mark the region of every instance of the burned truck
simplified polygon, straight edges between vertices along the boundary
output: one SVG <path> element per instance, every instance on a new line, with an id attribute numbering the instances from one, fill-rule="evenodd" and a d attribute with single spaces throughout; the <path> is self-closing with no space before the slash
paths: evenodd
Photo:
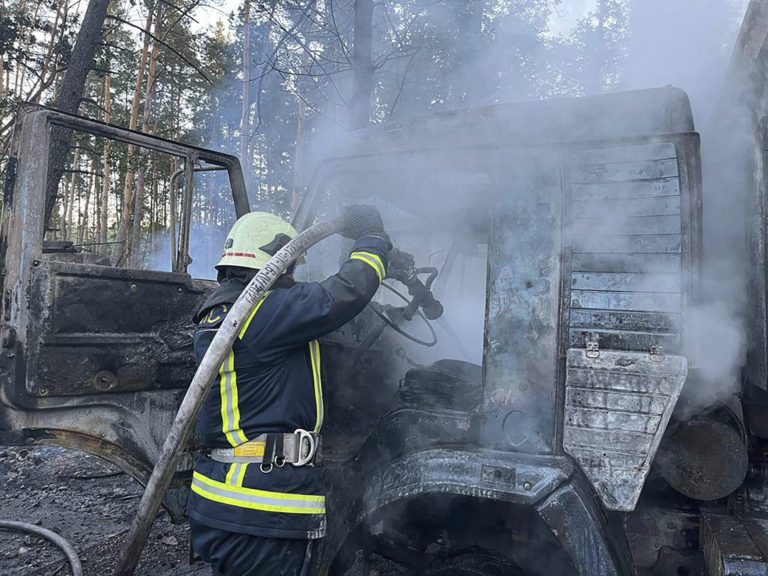
<path id="1" fill-rule="evenodd" d="M 592 97 L 495 106 L 453 112 L 357 132 L 320 163 L 293 219 L 298 230 L 335 215 L 345 203 L 373 203 L 380 209 L 396 247 L 414 256 L 406 287 L 388 280 L 364 313 L 323 341 L 322 367 L 325 403 L 322 462 L 329 487 L 329 533 L 322 546 L 322 574 L 368 573 L 448 575 L 580 575 L 765 573 L 763 458 L 757 427 L 765 425 L 760 396 L 753 400 L 746 424 L 739 405 L 719 404 L 684 421 L 675 416 L 682 389 L 697 386 L 697 352 L 689 321 L 696 302 L 702 263 L 702 184 L 700 146 L 686 93 L 673 87 Z M 19 115 L 4 194 L 0 374 L 0 444 L 60 445 L 87 450 L 116 464 L 140 482 L 146 482 L 194 369 L 192 317 L 215 283 L 190 277 L 192 213 L 201 176 L 213 170 L 227 172 L 234 216 L 251 210 L 237 158 L 45 109 L 27 107 Z M 170 272 L 112 267 L 47 241 L 43 224 L 49 136 L 53 128 L 64 128 L 172 155 L 180 160 L 183 188 Z M 350 247 L 335 236 L 312 248 L 297 272 L 302 280 L 318 280 L 333 272 Z M 164 503 L 172 518 L 183 522 L 186 491 L 199 445 L 193 439 Z"/>

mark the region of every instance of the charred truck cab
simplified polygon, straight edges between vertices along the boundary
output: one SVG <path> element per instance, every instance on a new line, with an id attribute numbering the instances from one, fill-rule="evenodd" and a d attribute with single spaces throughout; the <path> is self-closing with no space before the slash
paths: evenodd
<path id="1" fill-rule="evenodd" d="M 704 570 L 697 532 L 701 510 L 693 500 L 649 490 L 651 468 L 684 385 L 695 386 L 697 361 L 687 329 L 701 266 L 702 188 L 699 145 L 687 96 L 679 89 L 667 88 L 594 97 L 498 106 L 455 112 L 359 132 L 320 164 L 293 222 L 300 229 L 333 215 L 345 203 L 376 203 L 397 248 L 414 254 L 413 276 L 421 275 L 445 310 L 443 317 L 412 305 L 420 293 L 399 296 L 385 288 L 359 317 L 322 342 L 326 402 L 322 462 L 329 482 L 329 531 L 322 550 L 323 574 L 367 573 L 369 562 L 394 574 L 463 575 L 557 575 L 698 574 Z M 14 147 L 14 167 L 5 189 L 3 287 L 0 366 L 0 443 L 66 445 L 100 454 L 145 482 L 194 367 L 191 317 L 212 285 L 186 275 L 190 208 L 180 214 L 179 266 L 165 273 L 61 261 L 44 255 L 42 218 L 48 131 L 53 124 L 168 151 L 185 159 L 186 207 L 191 206 L 193 172 L 203 162 L 228 169 L 237 215 L 249 210 L 238 162 L 231 157 L 44 110 L 27 108 L 20 116 Z M 348 246 L 336 237 L 310 250 L 302 275 L 314 281 L 332 272 Z M 176 517 L 183 516 L 183 496 L 172 491 L 165 504 Z M 179 470 L 176 486 L 188 484 L 194 441 L 184 469 Z M 707 574 L 722 574 L 722 563 L 713 555 Z M 724 500 L 708 509 L 728 518 Z M 151 317 L 138 312 L 155 305 Z"/>
<path id="2" fill-rule="evenodd" d="M 328 559 L 335 573 L 343 574 L 361 548 L 429 574 L 630 574 L 634 571 L 620 513 L 634 510 L 678 397 L 695 360 L 687 344 L 686 321 L 701 261 L 701 184 L 699 144 L 686 94 L 672 88 L 589 98 L 492 107 L 452 113 L 355 134 L 351 142 L 323 164 L 296 220 L 300 228 L 334 211 L 333 203 L 376 202 L 397 246 L 414 251 L 416 261 L 437 260 L 440 269 L 434 295 L 443 301 L 449 325 L 453 308 L 471 307 L 486 320 L 476 335 L 482 353 L 475 365 L 452 356 L 427 365 L 411 360 L 416 351 L 402 352 L 403 338 L 377 342 L 361 358 L 349 333 L 335 334 L 325 343 L 329 402 L 324 457 L 330 480 Z M 441 327 L 432 358 L 458 351 Z M 387 367 L 398 365 L 398 356 L 408 358 L 411 368 L 387 375 Z M 348 405 L 374 412 L 363 419 L 346 413 Z M 473 329 L 464 319 L 452 328 L 460 337 Z M 463 293 L 448 294 L 451 284 L 464 286 Z M 482 266 L 462 264 L 481 258 Z"/>

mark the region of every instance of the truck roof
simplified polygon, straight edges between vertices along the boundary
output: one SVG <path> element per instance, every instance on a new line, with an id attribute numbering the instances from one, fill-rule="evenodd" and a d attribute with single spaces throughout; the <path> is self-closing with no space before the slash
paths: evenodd
<path id="1" fill-rule="evenodd" d="M 693 132 L 694 126 L 689 98 L 683 89 L 668 86 L 661 88 L 621 92 L 588 97 L 562 98 L 520 103 L 502 104 L 446 112 L 374 126 L 350 133 L 348 141 L 334 150 L 328 158 L 340 158 L 374 153 L 401 152 L 409 150 L 431 150 L 489 146 L 496 147 L 527 147 L 572 142 Z"/>

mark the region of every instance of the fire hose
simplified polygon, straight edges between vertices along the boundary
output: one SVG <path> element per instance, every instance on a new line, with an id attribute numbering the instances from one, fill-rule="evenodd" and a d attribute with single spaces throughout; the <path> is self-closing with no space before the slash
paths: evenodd
<path id="1" fill-rule="evenodd" d="M 29 523 L 4 520 L 0 520 L 0 529 L 18 530 L 31 533 L 46 539 L 53 543 L 62 550 L 66 556 L 69 563 L 73 576 L 83 576 L 82 566 L 76 552 L 70 543 L 58 534 L 50 530 Z"/>
<path id="2" fill-rule="evenodd" d="M 244 322 L 267 291 L 298 257 L 319 241 L 341 230 L 343 223 L 341 218 L 316 224 L 299 234 L 275 254 L 254 277 L 238 298 L 213 339 L 195 374 L 178 411 L 147 484 L 118 563 L 114 576 L 132 576 L 137 565 L 159 507 L 171 481 L 204 401 L 225 357 L 229 352 Z"/>

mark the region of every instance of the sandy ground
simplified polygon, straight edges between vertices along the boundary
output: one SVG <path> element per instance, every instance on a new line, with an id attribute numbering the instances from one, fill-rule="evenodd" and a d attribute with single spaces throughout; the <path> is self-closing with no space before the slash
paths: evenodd
<path id="1" fill-rule="evenodd" d="M 141 494 L 141 486 L 115 467 L 95 456 L 77 451 L 54 448 L 25 449 L 0 447 L 0 518 L 31 523 L 50 529 L 65 537 L 78 551 L 86 576 L 107 576 L 111 574 Z M 156 521 L 136 576 L 209 576 L 211 571 L 200 559 L 190 564 L 188 524 L 173 525 L 163 511 Z M 63 554 L 53 545 L 36 536 L 14 531 L 0 530 L 0 576 L 68 576 L 71 572 Z"/>

